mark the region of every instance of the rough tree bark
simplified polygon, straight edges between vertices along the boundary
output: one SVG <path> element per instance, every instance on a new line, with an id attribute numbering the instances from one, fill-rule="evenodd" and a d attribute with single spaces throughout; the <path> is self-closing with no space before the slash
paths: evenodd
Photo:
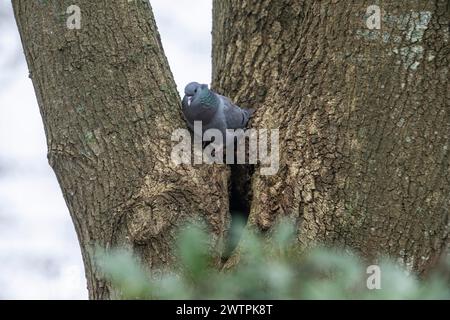
<path id="1" fill-rule="evenodd" d="M 267 128 L 280 128 L 280 170 L 276 176 L 261 176 L 256 169 L 251 180 L 251 205 L 250 224 L 262 230 L 270 229 L 278 217 L 289 216 L 297 223 L 298 241 L 304 248 L 319 243 L 353 248 L 370 260 L 384 253 L 396 258 L 412 270 L 422 273 L 436 262 L 448 245 L 450 190 L 449 148 L 450 144 L 450 113 L 448 84 L 449 46 L 448 18 L 450 13 L 449 1 L 382 1 L 381 30 L 367 28 L 367 9 L 374 1 L 291 1 L 287 0 L 237 1 L 215 0 L 213 14 L 213 84 L 217 90 L 232 97 L 238 104 L 258 109 L 252 127 Z"/>
<path id="2" fill-rule="evenodd" d="M 299 244 L 306 247 L 319 243 L 352 247 L 370 259 L 382 253 L 399 258 L 416 271 L 425 272 L 442 253 L 447 245 L 450 196 L 449 147 L 450 118 L 448 90 L 448 1 L 382 1 L 383 21 L 381 30 L 368 30 L 365 24 L 366 1 L 215 0 L 213 14 L 213 86 L 243 106 L 258 109 L 251 125 L 256 128 L 280 128 L 280 170 L 276 176 L 261 176 L 259 172 L 233 175 L 242 204 L 251 208 L 250 224 L 264 231 L 270 230 L 277 218 L 287 215 L 297 222 Z M 151 268 L 169 266 L 175 261 L 172 253 L 175 229 L 188 217 L 205 217 L 211 228 L 217 253 L 228 228 L 228 198 L 229 170 L 224 166 L 175 166 L 170 162 L 171 136 L 174 129 L 185 127 L 179 111 L 179 99 L 161 44 L 150 6 L 146 1 L 37 1 L 13 0 L 14 10 L 47 135 L 49 159 L 59 181 L 79 238 L 91 298 L 114 298 L 115 292 L 96 269 L 90 249 L 95 243 L 104 247 L 123 246 L 130 248 Z M 82 9 L 82 29 L 70 31 L 66 26 L 66 8 L 74 3 Z"/>
<path id="3" fill-rule="evenodd" d="M 75 226 L 83 255 L 90 299 L 113 298 L 115 294 L 96 268 L 91 248 L 96 245 L 107 248 L 118 246 L 132 249 L 148 267 L 155 268 L 173 263 L 172 251 L 176 228 L 188 217 L 203 216 L 211 227 L 215 242 L 219 246 L 228 222 L 227 171 L 225 166 L 176 166 L 169 160 L 172 147 L 171 134 L 176 128 L 186 128 L 180 113 L 180 99 L 162 48 L 155 22 L 148 1 L 99 1 L 82 0 L 74 2 L 81 8 L 81 29 L 70 30 L 66 27 L 67 9 L 74 1 L 39 1 L 17 0 L 12 3 L 46 131 L 49 162 L 56 174 Z"/>

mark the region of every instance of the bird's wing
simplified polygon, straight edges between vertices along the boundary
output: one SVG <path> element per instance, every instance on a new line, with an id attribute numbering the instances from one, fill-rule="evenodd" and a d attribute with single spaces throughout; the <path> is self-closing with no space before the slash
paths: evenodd
<path id="1" fill-rule="evenodd" d="M 218 96 L 222 103 L 224 113 L 228 129 L 233 129 L 244 128 L 248 121 L 251 114 L 246 110 L 242 109 L 238 106 L 232 103 L 229 98 L 219 95 Z"/>

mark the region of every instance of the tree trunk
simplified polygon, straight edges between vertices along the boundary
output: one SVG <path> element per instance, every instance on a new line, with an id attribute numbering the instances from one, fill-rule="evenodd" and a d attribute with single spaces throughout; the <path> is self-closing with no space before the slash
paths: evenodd
<path id="1" fill-rule="evenodd" d="M 176 166 L 171 162 L 172 132 L 178 128 L 186 128 L 180 112 L 180 100 L 163 50 L 150 6 L 146 1 L 111 1 L 101 2 L 86 0 L 76 1 L 81 10 L 81 30 L 66 28 L 66 9 L 73 3 L 69 1 L 39 1 L 17 0 L 12 3 L 46 131 L 49 162 L 56 174 L 75 226 L 83 255 L 90 298 L 98 299 L 115 297 L 113 290 L 96 268 L 91 248 L 96 245 L 108 248 L 117 246 L 131 248 L 149 268 L 169 266 L 173 260 L 172 250 L 176 227 L 189 217 L 202 216 L 209 223 L 216 245 L 220 244 L 228 220 L 227 171 L 225 166 Z"/>
<path id="2" fill-rule="evenodd" d="M 213 14 L 213 84 L 218 91 L 229 96 L 242 106 L 258 109 L 251 125 L 256 128 L 280 129 L 280 169 L 276 176 L 262 176 L 257 167 L 251 181 L 252 198 L 250 224 L 262 230 L 270 229 L 278 217 L 288 216 L 296 220 L 299 242 L 304 248 L 318 243 L 352 248 L 371 260 L 382 254 L 397 258 L 409 268 L 422 273 L 435 263 L 448 246 L 450 187 L 449 151 L 450 117 L 448 81 L 449 45 L 448 20 L 450 9 L 447 1 L 382 1 L 381 29 L 368 29 L 366 10 L 374 1 L 229 1 L 215 0 Z"/>
<path id="3" fill-rule="evenodd" d="M 232 177 L 239 206 L 250 208 L 250 225 L 268 231 L 279 217 L 289 216 L 297 223 L 298 241 L 304 248 L 318 243 L 354 248 L 370 259 L 384 253 L 399 258 L 412 269 L 421 272 L 428 270 L 448 245 L 450 190 L 449 153 L 450 111 L 448 105 L 448 1 L 383 1 L 381 30 L 369 30 L 365 23 L 366 8 L 374 3 L 362 1 L 214 0 L 213 19 L 213 87 L 243 106 L 258 109 L 251 124 L 254 128 L 280 129 L 280 169 L 276 175 L 264 176 L 247 166 L 234 166 Z M 174 165 L 170 159 L 173 130 L 186 127 L 180 113 L 180 100 L 159 37 L 150 6 L 146 1 L 76 1 L 81 10 L 81 30 L 66 27 L 68 1 L 37 1 L 13 0 L 14 10 L 47 135 L 49 161 L 59 181 L 79 238 L 91 298 L 114 298 L 117 294 L 96 268 L 91 248 L 96 244 L 106 248 L 120 246 L 132 249 L 149 268 L 163 268 L 174 263 L 173 244 L 176 229 L 189 217 L 204 217 L 214 236 L 213 250 L 218 256 L 228 228 L 228 201 L 229 169 L 218 165 Z"/>

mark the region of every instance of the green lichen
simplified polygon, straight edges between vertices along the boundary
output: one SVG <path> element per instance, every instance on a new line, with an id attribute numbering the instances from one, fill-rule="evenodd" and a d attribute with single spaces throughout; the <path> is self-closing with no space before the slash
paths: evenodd
<path id="1" fill-rule="evenodd" d="M 432 14 L 428 11 L 424 11 L 419 13 L 413 12 L 411 15 L 407 29 L 406 41 L 407 40 L 413 43 L 421 41 L 431 19 Z"/>
<path id="2" fill-rule="evenodd" d="M 398 55 L 400 60 L 399 60 L 405 68 L 406 69 L 410 69 L 414 71 L 417 69 L 420 64 L 420 62 L 423 58 L 423 55 L 424 49 L 422 46 L 418 45 L 413 45 L 415 46 L 409 46 L 403 47 L 399 49 L 394 47 L 393 52 L 397 55 Z"/>
<path id="3" fill-rule="evenodd" d="M 85 137 L 88 142 L 89 142 L 93 141 L 95 136 L 94 136 L 93 132 L 89 131 L 85 132 Z"/>
<path id="4" fill-rule="evenodd" d="M 394 43 L 400 43 L 403 39 L 411 43 L 416 43 L 422 41 L 424 35 L 433 14 L 429 11 L 413 12 L 415 11 L 404 14 L 394 15 L 386 14 L 382 15 L 383 31 L 366 29 L 360 29 L 356 31 L 357 38 L 363 38 L 369 41 L 374 41 L 381 40 L 385 43 L 393 42 Z"/>
<path id="5" fill-rule="evenodd" d="M 85 109 L 83 105 L 79 104 L 81 105 L 76 106 L 75 110 L 76 110 L 77 113 L 81 113 L 84 112 Z"/>
<path id="6" fill-rule="evenodd" d="M 356 31 L 357 36 L 360 38 L 364 38 L 367 40 L 372 41 L 376 40 L 380 38 L 381 32 L 378 30 L 374 30 L 366 29 L 362 30 L 360 29 Z"/>

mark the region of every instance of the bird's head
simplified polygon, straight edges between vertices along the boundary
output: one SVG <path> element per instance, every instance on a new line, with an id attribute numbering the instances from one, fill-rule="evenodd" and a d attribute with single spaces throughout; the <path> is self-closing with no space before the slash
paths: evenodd
<path id="1" fill-rule="evenodd" d="M 190 82 L 185 88 L 185 95 L 182 102 L 183 108 L 196 107 L 200 106 L 204 108 L 216 108 L 218 105 L 218 99 L 214 93 L 210 90 L 206 84 L 200 84 L 196 82 Z"/>

